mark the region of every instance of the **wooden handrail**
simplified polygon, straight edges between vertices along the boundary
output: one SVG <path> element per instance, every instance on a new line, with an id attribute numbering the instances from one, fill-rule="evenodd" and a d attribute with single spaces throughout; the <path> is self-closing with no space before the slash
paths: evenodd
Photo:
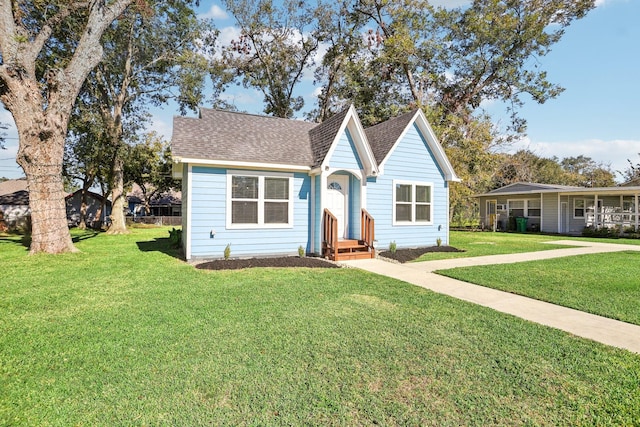
<path id="1" fill-rule="evenodd" d="M 368 247 L 373 251 L 373 243 L 375 238 L 375 234 L 374 219 L 365 209 L 361 209 L 361 238 Z"/>
<path id="2" fill-rule="evenodd" d="M 326 208 L 323 215 L 323 235 L 324 255 L 332 259 L 336 259 L 338 252 L 338 222 L 336 217 Z"/>

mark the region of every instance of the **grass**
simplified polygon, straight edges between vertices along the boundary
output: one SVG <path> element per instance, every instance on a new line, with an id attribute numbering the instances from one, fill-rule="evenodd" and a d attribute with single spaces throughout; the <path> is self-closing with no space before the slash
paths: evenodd
<path id="1" fill-rule="evenodd" d="M 544 242 L 563 240 L 580 240 L 611 243 L 640 245 L 640 240 L 634 239 L 607 239 L 572 237 L 552 235 L 534 234 L 479 232 L 451 231 L 450 236 L 450 245 L 466 252 L 435 252 L 427 253 L 414 261 L 416 262 L 445 259 L 516 253 L 532 252 L 572 247 L 565 245 L 549 244 Z"/>
<path id="2" fill-rule="evenodd" d="M 640 355 L 609 347 L 386 278 L 356 270 L 262 269 L 239 271 L 202 271 L 180 262 L 168 247 L 167 230 L 134 230 L 129 236 L 77 235 L 80 254 L 30 256 L 17 239 L 0 237 L 0 264 L 3 273 L 0 289 L 0 425 L 438 425 L 634 425 L 640 420 Z"/>
<path id="3" fill-rule="evenodd" d="M 491 232 L 475 232 L 453 231 L 450 234 L 450 245 L 466 252 L 435 252 L 427 253 L 415 260 L 417 262 L 444 259 L 515 253 L 531 252 L 556 249 L 570 246 L 552 245 L 544 243 L 555 240 L 563 240 L 567 237 L 552 236 L 536 234 L 497 233 Z"/>
<path id="4" fill-rule="evenodd" d="M 459 268 L 438 272 L 444 275 L 476 284 L 510 292 L 600 315 L 640 325 L 640 285 L 638 281 L 638 265 L 640 265 L 640 252 L 629 251 L 619 253 L 586 255 L 522 263 Z"/>

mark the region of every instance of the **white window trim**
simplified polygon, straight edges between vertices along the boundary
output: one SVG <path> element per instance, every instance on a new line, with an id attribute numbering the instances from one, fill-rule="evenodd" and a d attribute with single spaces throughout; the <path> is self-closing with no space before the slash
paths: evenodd
<path id="1" fill-rule="evenodd" d="M 587 211 L 587 200 L 582 198 L 574 198 L 573 201 L 573 212 L 572 210 L 573 219 L 585 219 Z M 576 201 L 580 199 L 583 203 L 582 211 L 583 209 L 583 215 L 581 216 L 577 216 L 575 215 L 576 207 Z"/>
<path id="2" fill-rule="evenodd" d="M 408 181 L 400 180 L 392 180 L 392 225 L 397 226 L 429 225 L 433 225 L 434 221 L 434 205 L 433 201 L 434 195 L 434 184 L 430 182 Z M 412 185 L 412 201 L 411 203 L 412 221 L 396 221 L 396 187 L 398 184 L 403 185 Z M 428 203 L 431 209 L 430 215 L 431 221 L 415 221 L 416 203 L 416 186 L 425 186 L 430 187 L 430 199 Z"/>
<path id="3" fill-rule="evenodd" d="M 294 228 L 293 210 L 294 198 L 293 173 L 287 173 L 256 171 L 227 170 L 226 197 L 225 196 L 226 208 L 226 229 L 275 229 Z M 232 180 L 233 176 L 254 176 L 258 177 L 258 224 L 232 224 Z M 289 186 L 288 213 L 288 223 L 276 224 L 268 223 L 264 223 L 264 207 L 265 203 L 264 190 L 264 184 L 265 178 L 288 178 Z"/>
<path id="4" fill-rule="evenodd" d="M 540 215 L 533 216 L 529 214 L 529 200 L 541 200 L 536 198 L 526 199 L 507 199 L 507 213 L 510 217 L 510 211 L 513 210 L 511 206 L 512 202 L 524 202 L 523 212 L 523 216 L 527 218 L 542 218 L 542 202 L 540 203 L 540 207 L 534 207 L 533 209 L 540 209 Z"/>

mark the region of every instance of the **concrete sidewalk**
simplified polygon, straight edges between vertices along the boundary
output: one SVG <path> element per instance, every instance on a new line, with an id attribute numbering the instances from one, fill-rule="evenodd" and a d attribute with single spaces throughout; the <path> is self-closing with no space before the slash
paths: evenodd
<path id="1" fill-rule="evenodd" d="M 581 248 L 563 249 L 518 254 L 500 255 L 402 264 L 398 264 L 378 259 L 368 259 L 342 262 L 342 264 L 400 280 L 440 293 L 487 307 L 531 321 L 558 329 L 605 344 L 640 353 L 640 326 L 586 313 L 576 310 L 493 289 L 472 284 L 432 273 L 436 270 L 463 266 L 511 263 L 586 254 L 632 250 L 640 252 L 640 246 L 568 241 L 557 241 L 552 243 L 579 245 Z"/>

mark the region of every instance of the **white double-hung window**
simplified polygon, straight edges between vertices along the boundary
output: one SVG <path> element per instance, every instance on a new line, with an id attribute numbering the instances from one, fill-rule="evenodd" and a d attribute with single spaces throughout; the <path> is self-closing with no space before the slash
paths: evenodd
<path id="1" fill-rule="evenodd" d="M 428 225 L 433 223 L 433 184 L 429 183 L 400 181 L 394 181 L 393 192 L 393 199 L 394 203 L 393 210 L 393 225 L 402 225 L 421 224 Z"/>
<path id="2" fill-rule="evenodd" d="M 227 228 L 285 228 L 293 226 L 293 202 L 292 198 L 293 192 L 293 180 L 291 175 L 274 173 L 267 175 L 250 172 L 229 171 L 227 175 Z"/>

